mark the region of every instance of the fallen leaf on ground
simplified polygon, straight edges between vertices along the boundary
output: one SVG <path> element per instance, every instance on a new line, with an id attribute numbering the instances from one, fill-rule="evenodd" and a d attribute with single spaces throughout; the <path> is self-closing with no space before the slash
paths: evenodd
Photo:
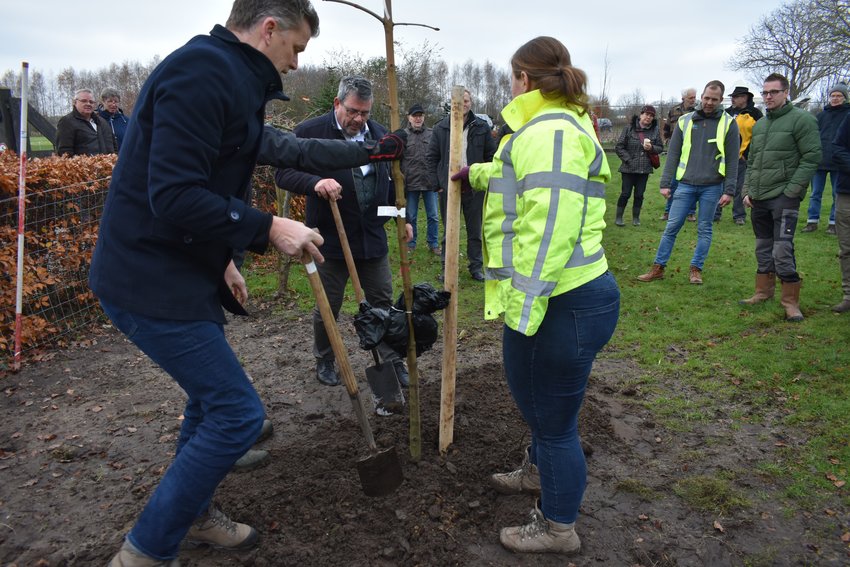
<path id="1" fill-rule="evenodd" d="M 713 527 L 718 531 L 722 533 L 725 533 L 725 529 L 719 521 L 715 520 L 713 524 Z"/>

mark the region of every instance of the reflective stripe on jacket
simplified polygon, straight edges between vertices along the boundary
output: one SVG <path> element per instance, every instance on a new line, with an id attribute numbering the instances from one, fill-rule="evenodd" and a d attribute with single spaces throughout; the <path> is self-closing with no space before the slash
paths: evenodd
<path id="1" fill-rule="evenodd" d="M 507 124 L 515 133 L 502 139 L 500 148 L 491 163 L 473 165 L 470 169 L 470 183 L 477 189 L 487 188 L 484 209 L 483 231 L 485 274 L 485 318 L 494 319 L 504 312 L 506 326 L 529 336 L 535 334 L 545 315 L 549 298 L 579 287 L 607 271 L 607 261 L 601 244 L 605 209 L 605 184 L 610 178 L 610 169 L 604 153 L 596 138 L 590 117 L 558 100 L 547 100 L 536 90 L 516 97 L 502 112 Z"/>
<path id="2" fill-rule="evenodd" d="M 725 139 L 733 120 L 727 113 L 723 112 L 721 118 L 718 120 L 715 138 L 707 141 L 716 143 L 719 153 L 715 159 L 719 159 L 718 168 L 718 172 L 722 177 L 726 177 L 726 164 Z M 683 142 L 681 155 L 676 174 L 677 181 L 681 180 L 685 173 L 690 155 L 691 145 L 691 127 L 693 119 L 693 112 L 683 116 L 679 119 L 678 124 L 683 134 Z"/>

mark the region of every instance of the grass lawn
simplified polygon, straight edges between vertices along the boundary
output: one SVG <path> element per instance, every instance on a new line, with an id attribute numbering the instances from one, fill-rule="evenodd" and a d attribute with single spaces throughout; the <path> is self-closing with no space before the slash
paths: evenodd
<path id="1" fill-rule="evenodd" d="M 830 307 L 842 299 L 836 239 L 822 231 L 796 234 L 795 241 L 798 269 L 803 279 L 801 306 L 806 319 L 800 323 L 785 323 L 783 310 L 777 299 L 754 307 L 741 307 L 737 301 L 752 295 L 755 275 L 754 239 L 750 225 L 737 226 L 731 220 L 731 205 L 720 223 L 714 225 L 713 244 L 703 272 L 704 286 L 691 286 L 686 275 L 696 239 L 696 223 L 686 223 L 680 233 L 663 280 L 645 284 L 634 279 L 651 266 L 664 224 L 660 219 L 664 202 L 658 191 L 659 171 L 650 176 L 640 227 L 631 226 L 631 202 L 627 208 L 625 228 L 614 226 L 614 210 L 620 188 L 619 159 L 613 154 L 607 154 L 613 174 L 607 193 L 606 230 L 604 244 L 611 269 L 622 289 L 622 315 L 613 341 L 601 356 L 634 359 L 644 371 L 640 385 L 657 420 L 671 429 L 684 430 L 723 414 L 732 428 L 745 423 L 772 420 L 776 426 L 791 430 L 808 441 L 781 449 L 781 459 L 763 463 L 763 472 L 776 476 L 796 505 L 806 508 L 837 494 L 850 506 L 847 487 L 837 486 L 850 477 L 850 351 L 847 347 L 850 318 L 831 313 Z M 483 286 L 472 281 L 460 260 L 459 332 L 475 337 L 478 333 L 499 328 L 501 324 L 482 320 Z M 424 246 L 413 255 L 412 280 L 435 282 L 441 264 Z M 278 287 L 274 277 L 268 277 L 270 263 L 266 259 L 249 269 L 249 286 L 254 296 L 273 293 Z M 302 269 L 295 266 L 289 283 L 302 308 L 311 309 L 314 301 Z M 390 225 L 391 257 L 396 268 L 395 290 L 401 289 L 394 227 Z M 349 289 L 346 311 L 356 310 L 353 292 Z M 824 215 L 828 215 L 832 195 L 824 195 Z M 420 236 L 425 235 L 424 214 L 420 214 Z M 804 217 L 808 203 L 805 199 L 801 208 Z"/>

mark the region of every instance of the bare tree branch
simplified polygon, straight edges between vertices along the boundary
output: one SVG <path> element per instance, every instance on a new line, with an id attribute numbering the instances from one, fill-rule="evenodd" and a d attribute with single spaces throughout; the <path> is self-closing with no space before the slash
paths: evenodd
<path id="1" fill-rule="evenodd" d="M 795 98 L 808 92 L 828 77 L 845 74 L 850 63 L 850 50 L 842 47 L 841 38 L 849 33 L 846 25 L 842 26 L 839 22 L 848 20 L 847 11 L 849 0 L 799 0 L 781 6 L 760 20 L 739 43 L 739 47 L 728 65 L 735 70 L 743 70 L 760 79 L 772 72 L 778 72 L 787 76 L 790 84 L 790 97 Z"/>

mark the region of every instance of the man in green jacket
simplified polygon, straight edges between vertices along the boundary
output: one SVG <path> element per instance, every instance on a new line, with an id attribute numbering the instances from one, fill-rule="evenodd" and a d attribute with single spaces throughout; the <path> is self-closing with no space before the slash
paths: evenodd
<path id="1" fill-rule="evenodd" d="M 751 219 L 756 240 L 755 251 L 757 263 L 755 294 L 739 303 L 751 305 L 773 298 L 776 276 L 780 279 L 782 288 L 781 301 L 788 321 L 802 321 L 803 317 L 799 305 L 801 278 L 797 272 L 793 241 L 801 201 L 822 157 L 822 152 L 817 121 L 811 114 L 796 107 L 788 101 L 789 83 L 785 76 L 775 73 L 765 79 L 762 93 L 767 113 L 765 119 L 759 121 L 753 126 L 748 170 L 742 194 L 745 207 L 752 208 Z"/>

